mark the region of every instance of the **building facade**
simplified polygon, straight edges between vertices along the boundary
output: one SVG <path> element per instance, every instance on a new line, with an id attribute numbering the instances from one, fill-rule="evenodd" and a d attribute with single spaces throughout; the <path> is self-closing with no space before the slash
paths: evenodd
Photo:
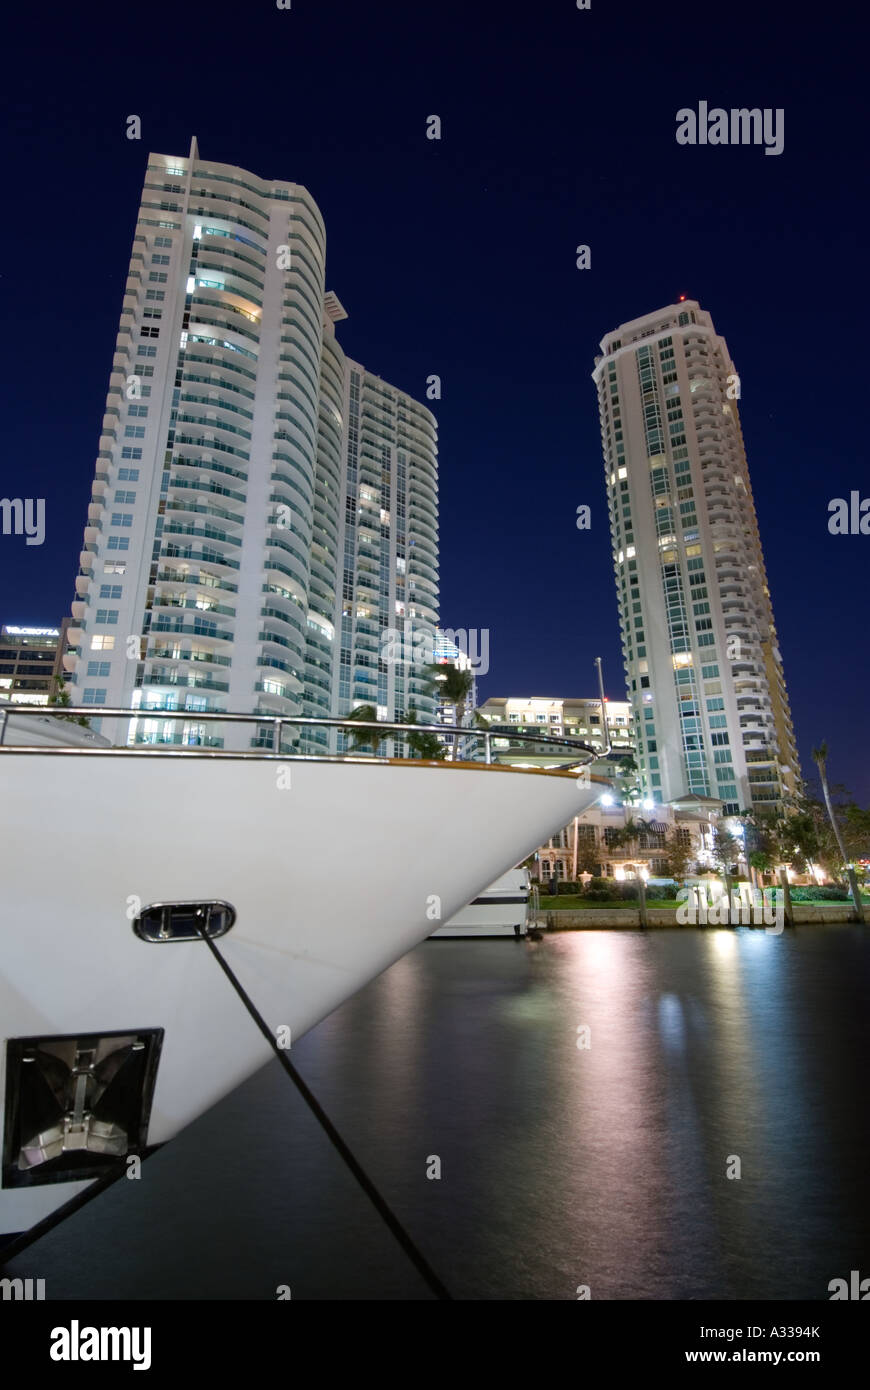
<path id="1" fill-rule="evenodd" d="M 639 877 L 666 878 L 671 877 L 670 844 L 677 839 L 687 855 L 686 873 L 693 875 L 711 871 L 716 815 L 701 803 L 694 803 L 691 798 L 676 806 L 656 806 L 652 813 L 641 813 L 623 806 L 598 803 L 554 835 L 536 854 L 532 870 L 534 878 L 547 885 L 554 878 L 559 882 L 578 882 L 596 876 L 630 881 Z M 626 841 L 624 833 L 630 820 L 638 827 L 635 834 Z"/>
<path id="2" fill-rule="evenodd" d="M 119 741 L 212 743 L 241 749 L 264 742 L 267 728 L 198 721 L 203 711 L 319 716 L 344 714 L 361 702 L 375 704 L 383 718 L 400 717 L 410 697 L 430 717 L 436 708 L 417 673 L 382 658 L 383 631 L 406 618 L 433 631 L 437 622 L 437 423 L 426 408 L 344 356 L 334 327 L 347 314 L 325 284 L 325 229 L 319 210 L 306 188 L 200 158 L 195 140 L 187 157 L 150 154 L 133 245 L 84 538 L 65 664 L 76 704 L 135 706 L 142 716 L 106 731 Z M 327 734 L 317 730 L 301 738 L 302 747 L 327 746 Z"/>
<path id="3" fill-rule="evenodd" d="M 608 733 L 613 756 L 634 756 L 631 702 L 605 700 L 607 711 L 607 730 L 602 723 L 601 702 L 599 698 L 491 697 L 479 708 L 479 714 L 492 725 L 516 728 L 517 732 L 542 734 L 580 739 L 602 754 L 607 745 L 606 738 Z"/>
<path id="4" fill-rule="evenodd" d="M 727 815 L 748 809 L 775 809 L 800 788 L 800 769 L 738 413 L 740 383 L 725 342 L 696 301 L 684 301 L 621 325 L 603 339 L 593 375 L 597 388 L 625 669 L 644 792 L 666 803 L 688 794 L 719 798 Z"/>
<path id="5" fill-rule="evenodd" d="M 38 628 L 8 624 L 0 627 L 0 699 L 23 704 L 47 704 L 55 689 L 54 678 L 63 675 L 61 659 L 63 628 L 44 627 Z"/>

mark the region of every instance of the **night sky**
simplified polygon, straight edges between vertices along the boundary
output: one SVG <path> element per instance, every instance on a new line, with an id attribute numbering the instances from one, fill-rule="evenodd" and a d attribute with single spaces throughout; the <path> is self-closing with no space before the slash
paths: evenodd
<path id="1" fill-rule="evenodd" d="M 2 375 L 8 398 L 3 495 L 46 498 L 47 532 L 43 547 L 0 535 L 0 621 L 48 626 L 69 613 L 126 271 L 148 151 L 184 155 L 195 133 L 203 157 L 306 185 L 322 209 L 328 236 L 327 281 L 350 313 L 337 332 L 347 353 L 420 400 L 430 373 L 441 375 L 440 425 L 442 626 L 490 629 L 491 667 L 479 694 L 591 695 L 594 657 L 602 654 L 610 697 L 624 696 L 595 391 L 590 376 L 601 336 L 621 322 L 688 296 L 710 311 L 741 375 L 744 436 L 805 775 L 812 772 L 811 746 L 827 737 L 832 778 L 870 801 L 866 748 L 867 633 L 865 588 L 870 537 L 828 534 L 828 500 L 869 491 L 864 420 L 867 411 L 865 17 L 861 7 L 765 5 L 596 1 L 584 12 L 571 0 L 411 4 L 293 0 L 289 12 L 266 0 L 237 4 L 176 4 L 17 7 L 7 29 Z M 762 147 L 681 147 L 675 141 L 677 109 L 711 106 L 784 108 L 784 153 L 769 157 Z M 592 505 L 592 533 L 575 527 L 579 504 Z M 142 117 L 142 141 L 125 139 L 127 115 Z M 591 270 L 576 270 L 576 246 L 591 246 Z M 442 118 L 441 142 L 426 139 L 426 117 Z"/>

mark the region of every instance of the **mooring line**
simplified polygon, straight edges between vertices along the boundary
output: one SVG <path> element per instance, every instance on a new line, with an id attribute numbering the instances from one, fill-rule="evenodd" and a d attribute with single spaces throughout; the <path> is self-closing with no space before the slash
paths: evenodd
<path id="1" fill-rule="evenodd" d="M 437 1298 L 441 1300 L 453 1300 L 451 1295 L 369 1177 L 282 1048 L 207 931 L 207 919 L 201 921 L 196 919 L 197 930 L 235 990 L 247 1011 L 269 1044 L 276 1057 L 338 1152 L 408 1257 Z"/>
<path id="2" fill-rule="evenodd" d="M 132 1155 L 128 1154 L 121 1157 L 116 1164 L 109 1168 L 100 1176 L 90 1181 L 88 1186 L 25 1231 L 0 1246 L 0 1269 L 24 1250 L 69 1218 L 121 1178 L 128 1172 L 127 1158 Z M 142 1162 L 163 1145 L 156 1145 L 137 1155 Z"/>

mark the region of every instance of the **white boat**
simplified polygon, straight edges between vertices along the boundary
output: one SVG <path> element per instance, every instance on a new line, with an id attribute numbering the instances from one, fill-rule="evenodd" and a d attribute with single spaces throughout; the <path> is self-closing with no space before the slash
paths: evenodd
<path id="1" fill-rule="evenodd" d="M 529 927 L 531 884 L 527 868 L 519 867 L 510 870 L 498 878 L 441 928 L 431 934 L 433 938 L 490 937 L 502 936 L 519 937 L 525 936 Z"/>
<path id="2" fill-rule="evenodd" d="M 19 714 L 13 705 L 6 703 L 1 707 L 5 717 L 4 746 L 110 747 L 110 740 L 84 726 L 45 714 Z"/>
<path id="3" fill-rule="evenodd" d="M 418 761 L 357 755 L 305 757 L 184 747 L 96 746 L 77 725 L 63 724 L 65 743 L 15 744 L 0 711 L 0 845 L 2 849 L 3 914 L 0 938 L 0 1095 L 2 1099 L 0 1235 L 27 1230 L 128 1156 L 165 1142 L 271 1059 L 270 1049 L 193 923 L 196 910 L 206 912 L 219 951 L 280 1042 L 288 1046 L 457 911 L 601 795 L 608 783 L 569 771 L 521 770 L 496 764 Z"/>

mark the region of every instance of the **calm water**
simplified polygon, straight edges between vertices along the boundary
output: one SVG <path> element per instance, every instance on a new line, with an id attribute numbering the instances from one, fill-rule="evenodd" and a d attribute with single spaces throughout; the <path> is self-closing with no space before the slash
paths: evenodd
<path id="1" fill-rule="evenodd" d="M 293 1060 L 454 1295 L 466 1299 L 572 1299 L 579 1283 L 591 1285 L 593 1299 L 828 1298 L 827 1283 L 855 1267 L 870 1275 L 870 1148 L 866 1107 L 870 936 L 855 926 L 828 926 L 770 936 L 756 930 L 565 933 L 534 944 L 506 940 L 427 941 L 293 1047 Z M 290 1285 L 293 1298 L 422 1298 L 427 1293 L 275 1063 L 144 1164 L 141 1182 L 124 1181 L 15 1261 L 15 1273 L 47 1278 L 47 1297 L 273 1299 L 278 1284 Z M 440 1157 L 441 1180 L 427 1180 L 427 1158 Z M 725 1177 L 730 1155 L 741 1160 L 741 1180 Z M 589 1027 L 591 1048 L 578 1050 L 578 1027 Z"/>

